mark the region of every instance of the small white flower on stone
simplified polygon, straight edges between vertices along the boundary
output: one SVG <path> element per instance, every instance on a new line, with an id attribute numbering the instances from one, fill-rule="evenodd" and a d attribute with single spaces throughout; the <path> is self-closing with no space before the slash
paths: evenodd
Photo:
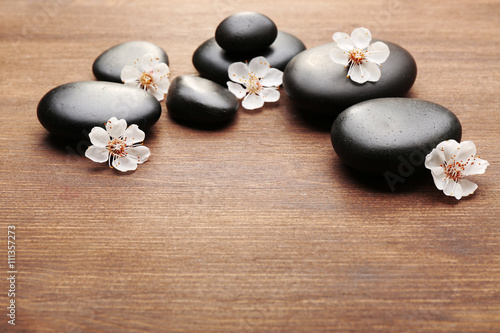
<path id="1" fill-rule="evenodd" d="M 334 62 L 342 65 L 346 68 L 349 67 L 347 77 L 357 83 L 362 84 L 368 81 L 375 82 L 379 80 L 381 76 L 380 68 L 382 63 L 386 61 L 390 53 L 388 46 L 382 42 L 377 42 L 370 44 L 372 37 L 369 30 L 361 27 L 354 30 L 350 36 L 345 33 L 337 32 L 333 35 L 333 39 L 337 44 L 330 52 L 330 57 Z"/>
<path id="2" fill-rule="evenodd" d="M 279 100 L 280 94 L 278 90 L 283 80 L 283 72 L 274 68 L 270 68 L 270 64 L 265 57 L 259 56 L 251 60 L 249 64 L 241 62 L 234 63 L 229 66 L 228 71 L 229 77 L 231 81 L 227 82 L 228 89 L 239 99 L 243 98 L 242 105 L 245 109 L 256 109 L 262 107 L 265 102 L 275 102 Z"/>
<path id="3" fill-rule="evenodd" d="M 463 178 L 467 176 L 477 174 L 483 174 L 489 164 L 486 160 L 480 159 L 476 154 L 476 145 L 471 141 L 464 141 L 459 143 L 454 140 L 448 140 L 440 143 L 426 156 L 425 167 L 431 170 L 435 185 L 448 196 L 453 196 L 457 199 L 470 195 L 479 187 L 474 183 Z"/>
<path id="4" fill-rule="evenodd" d="M 134 124 L 127 127 L 127 122 L 123 119 L 118 120 L 115 116 L 105 124 L 106 130 L 101 127 L 94 127 L 89 134 L 90 140 L 93 145 L 86 149 L 85 156 L 95 162 L 102 163 L 108 161 L 108 165 L 115 168 L 120 171 L 131 171 L 136 169 L 138 164 L 144 163 L 150 157 L 150 150 L 141 144 L 145 137 L 145 133 Z"/>
<path id="5" fill-rule="evenodd" d="M 121 72 L 121 79 L 124 84 L 134 86 L 145 90 L 152 94 L 159 101 L 163 100 L 166 93 L 167 93 L 170 83 L 169 79 L 170 75 L 170 71 L 168 65 L 165 63 L 160 63 L 159 59 L 150 54 L 146 54 L 141 59 L 137 59 L 134 63 L 134 66 L 128 65 L 124 66 Z"/>

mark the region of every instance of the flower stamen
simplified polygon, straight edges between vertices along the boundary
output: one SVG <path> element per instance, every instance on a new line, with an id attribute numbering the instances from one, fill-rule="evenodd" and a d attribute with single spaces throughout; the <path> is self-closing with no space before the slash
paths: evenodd
<path id="1" fill-rule="evenodd" d="M 355 48 L 350 50 L 349 49 L 348 54 L 349 63 L 352 67 L 352 65 L 359 65 L 365 61 L 366 59 L 366 52 L 368 51 L 364 51 L 358 48 Z"/>
<path id="2" fill-rule="evenodd" d="M 106 147 L 106 148 L 109 152 L 109 153 L 115 157 L 123 157 L 127 155 L 126 150 L 127 146 L 125 142 L 119 138 L 114 138 L 116 139 L 111 140 Z"/>
<path id="3" fill-rule="evenodd" d="M 153 81 L 154 81 L 152 76 L 153 72 L 152 71 L 150 72 L 143 72 L 143 73 L 140 79 L 140 88 L 145 89 L 146 89 L 152 85 Z"/>
<path id="4" fill-rule="evenodd" d="M 249 78 L 247 82 L 247 91 L 248 89 L 249 93 L 258 94 L 260 93 L 263 87 L 260 81 L 260 77 L 259 79 L 254 73 L 249 73 Z"/>

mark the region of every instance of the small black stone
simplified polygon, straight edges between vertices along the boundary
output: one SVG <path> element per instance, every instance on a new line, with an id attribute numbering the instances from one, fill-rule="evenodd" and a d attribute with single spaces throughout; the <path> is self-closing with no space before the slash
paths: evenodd
<path id="1" fill-rule="evenodd" d="M 143 90 L 121 84 L 101 81 L 83 81 L 61 85 L 51 90 L 40 100 L 37 110 L 37 115 L 40 122 L 48 131 L 55 135 L 71 139 L 88 139 L 88 135 L 94 126 L 102 126 L 112 117 L 126 120 L 128 125 L 137 124 L 141 130 L 146 130 L 157 122 L 161 114 L 161 105 L 155 97 Z"/>
<path id="2" fill-rule="evenodd" d="M 226 121 L 234 117 L 239 107 L 239 102 L 235 95 L 228 90 L 210 80 L 199 77 L 187 75 L 177 77 L 173 80 L 169 88 L 166 102 L 169 114 L 175 119 L 191 122 L 212 124 Z"/>
<path id="3" fill-rule="evenodd" d="M 417 68 L 415 61 L 409 52 L 397 45 L 389 42 L 385 42 L 391 51 L 387 60 L 381 66 L 381 78 L 376 82 L 367 82 L 363 84 L 359 84 L 346 77 L 348 69 L 341 65 L 333 62 L 328 52 L 337 44 L 333 43 L 326 44 L 306 50 L 292 59 L 287 66 L 284 72 L 283 82 L 284 90 L 293 102 L 302 109 L 307 112 L 319 114 L 336 116 L 346 108 L 350 106 L 365 100 L 384 97 L 397 97 L 404 96 L 412 86 L 416 78 Z"/>
<path id="4" fill-rule="evenodd" d="M 225 51 L 218 45 L 214 37 L 208 40 L 198 47 L 194 53 L 192 58 L 193 64 L 201 76 L 216 82 L 224 86 L 229 79 L 228 74 L 228 68 L 232 63 L 249 61 L 255 57 L 259 56 L 263 56 L 268 60 L 272 67 L 283 71 L 290 60 L 299 53 L 305 50 L 305 46 L 299 39 L 292 35 L 278 30 L 278 36 L 272 45 L 265 49 L 259 52 L 250 52 L 243 54 L 237 54 Z"/>
<path id="5" fill-rule="evenodd" d="M 232 15 L 223 20 L 216 29 L 215 38 L 219 46 L 226 51 L 235 52 L 247 52 L 258 51 L 266 48 L 274 42 L 277 36 L 278 31 L 276 26 L 270 18 L 262 14 L 255 12 L 240 12 Z"/>
<path id="6" fill-rule="evenodd" d="M 334 149 L 342 162 L 359 171 L 370 174 L 388 177 L 392 179 L 404 179 L 424 168 L 425 156 L 443 140 L 453 139 L 460 143 L 462 129 L 459 120 L 451 111 L 437 104 L 423 100 L 406 98 L 381 98 L 362 102 L 348 108 L 339 115 L 334 122 L 331 131 L 331 138 Z"/>
<path id="7" fill-rule="evenodd" d="M 121 83 L 122 81 L 120 77 L 123 67 L 127 65 L 133 65 L 137 60 L 142 58 L 145 54 L 149 53 L 158 58 L 160 62 L 166 63 L 168 66 L 168 57 L 165 51 L 155 44 L 145 41 L 130 41 L 115 46 L 102 53 L 93 63 L 93 72 L 97 80 Z"/>

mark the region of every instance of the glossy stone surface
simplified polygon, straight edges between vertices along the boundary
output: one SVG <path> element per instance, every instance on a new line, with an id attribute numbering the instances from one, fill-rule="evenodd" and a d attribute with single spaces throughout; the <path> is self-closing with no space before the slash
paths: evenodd
<path id="1" fill-rule="evenodd" d="M 425 156 L 443 140 L 454 139 L 460 143 L 462 129 L 458 118 L 449 110 L 437 104 L 419 99 L 399 98 L 382 98 L 362 102 L 348 108 L 337 117 L 332 126 L 331 137 L 333 148 L 343 163 L 355 169 L 368 174 L 386 176 L 390 173 L 403 177 L 411 176 L 414 172 L 424 168 Z"/>
<path id="2" fill-rule="evenodd" d="M 48 131 L 55 135 L 71 139 L 88 139 L 88 135 L 93 127 L 101 126 L 111 118 L 125 119 L 129 125 L 137 124 L 141 130 L 146 130 L 156 123 L 161 115 L 161 104 L 149 93 L 143 90 L 121 84 L 101 81 L 83 81 L 65 84 L 52 89 L 40 100 L 37 110 L 37 115 L 40 122 Z"/>
<path id="3" fill-rule="evenodd" d="M 233 93 L 212 81 L 204 78 L 194 76 L 184 75 L 174 79 L 171 84 L 168 93 L 166 102 L 169 113 L 174 119 L 198 123 L 208 123 L 210 124 L 224 122 L 234 117 L 239 107 L 239 101 Z"/>
<path id="4" fill-rule="evenodd" d="M 278 36 L 272 45 L 264 50 L 259 52 L 251 52 L 243 54 L 236 54 L 223 50 L 217 43 L 214 37 L 208 40 L 198 47 L 194 53 L 192 58 L 193 64 L 200 74 L 202 76 L 225 86 L 228 79 L 228 69 L 229 65 L 235 62 L 242 62 L 249 61 L 253 58 L 259 56 L 263 56 L 268 60 L 272 67 L 283 71 L 290 60 L 299 53 L 305 50 L 305 45 L 299 39 L 292 35 L 278 30 Z"/>
<path id="5" fill-rule="evenodd" d="M 235 52 L 249 52 L 258 51 L 266 48 L 272 44 L 276 39 L 278 30 L 273 21 L 268 17 L 262 14 L 255 12 L 241 12 L 232 15 L 223 20 L 216 29 L 215 38 L 219 46 L 226 51 Z"/>
<path id="6" fill-rule="evenodd" d="M 127 65 L 133 65 L 136 60 L 149 53 L 158 58 L 160 62 L 165 62 L 168 66 L 168 57 L 165 51 L 160 47 L 152 43 L 144 41 L 130 41 L 115 46 L 105 51 L 94 61 L 92 70 L 97 80 L 121 83 L 122 82 L 120 78 L 122 68 Z"/>
<path id="7" fill-rule="evenodd" d="M 365 100 L 384 97 L 397 97 L 404 96 L 412 86 L 416 78 L 417 70 L 415 60 L 406 50 L 396 44 L 385 42 L 391 51 L 388 59 L 381 66 L 381 78 L 376 82 L 367 82 L 363 84 L 359 84 L 346 77 L 348 69 L 341 65 L 333 62 L 328 53 L 335 43 L 326 44 L 306 50 L 295 57 L 291 60 L 284 71 L 283 84 L 285 91 L 293 102 L 306 112 L 327 115 L 337 115 L 348 107 Z"/>

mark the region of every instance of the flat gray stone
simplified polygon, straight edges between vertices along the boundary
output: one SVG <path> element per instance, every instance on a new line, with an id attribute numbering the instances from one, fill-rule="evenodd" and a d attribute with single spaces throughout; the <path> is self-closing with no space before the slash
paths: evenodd
<path id="1" fill-rule="evenodd" d="M 414 59 L 406 50 L 395 44 L 384 41 L 390 49 L 390 54 L 387 60 L 381 66 L 381 78 L 376 82 L 367 82 L 363 84 L 359 84 L 346 77 L 347 73 L 347 68 L 332 61 L 328 53 L 336 44 L 332 42 L 309 49 L 299 54 L 291 60 L 284 71 L 283 82 L 284 90 L 293 102 L 307 113 L 319 114 L 336 116 L 346 108 L 362 101 L 382 97 L 400 97 L 405 95 L 413 85 L 417 74 L 417 67 Z"/>
<path id="2" fill-rule="evenodd" d="M 331 139 L 334 150 L 342 162 L 351 167 L 364 173 L 382 176 L 392 175 L 405 178 L 424 168 L 425 156 L 443 140 L 453 139 L 460 143 L 462 131 L 461 125 L 457 117 L 449 110 L 437 104 L 419 99 L 399 98 L 381 98 L 362 102 L 348 108 L 339 115 L 334 122 L 331 131 Z"/>
<path id="3" fill-rule="evenodd" d="M 259 56 L 263 56 L 268 60 L 272 67 L 283 71 L 290 60 L 299 53 L 305 50 L 305 46 L 299 39 L 292 35 L 278 30 L 278 36 L 272 45 L 262 51 L 256 52 L 249 52 L 244 54 L 227 52 L 218 45 L 214 37 L 208 40 L 198 47 L 194 53 L 192 58 L 193 64 L 202 77 L 209 79 L 226 87 L 226 82 L 229 81 L 228 72 L 228 68 L 232 63 L 249 61 L 255 57 Z"/>
<path id="4" fill-rule="evenodd" d="M 102 126 L 111 118 L 125 119 L 129 125 L 137 124 L 141 130 L 147 130 L 157 122 L 161 115 L 161 105 L 156 98 L 146 91 L 133 87 L 121 84 L 101 81 L 83 81 L 65 84 L 52 89 L 40 100 L 37 110 L 37 115 L 40 122 L 48 131 L 55 135 L 70 139 L 88 139 L 88 135 L 94 126 Z"/>
<path id="5" fill-rule="evenodd" d="M 145 41 L 130 41 L 112 47 L 104 52 L 94 61 L 92 70 L 97 80 L 121 83 L 122 82 L 120 77 L 123 67 L 127 65 L 133 65 L 136 60 L 141 58 L 146 54 L 151 54 L 155 57 L 159 58 L 159 61 L 164 63 L 169 64 L 168 56 L 162 48 L 152 43 Z"/>
<path id="6" fill-rule="evenodd" d="M 175 119 L 190 122 L 212 124 L 227 121 L 234 117 L 239 107 L 239 102 L 233 93 L 212 81 L 196 76 L 185 75 L 177 77 L 173 80 L 169 88 L 167 101 L 166 102 L 169 114 Z"/>
<path id="7" fill-rule="evenodd" d="M 215 38 L 219 46 L 225 50 L 231 52 L 252 52 L 259 51 L 268 47 L 276 40 L 278 30 L 274 22 L 268 17 L 262 14 L 255 12 L 241 12 L 232 15 L 223 20 L 216 29 Z"/>

